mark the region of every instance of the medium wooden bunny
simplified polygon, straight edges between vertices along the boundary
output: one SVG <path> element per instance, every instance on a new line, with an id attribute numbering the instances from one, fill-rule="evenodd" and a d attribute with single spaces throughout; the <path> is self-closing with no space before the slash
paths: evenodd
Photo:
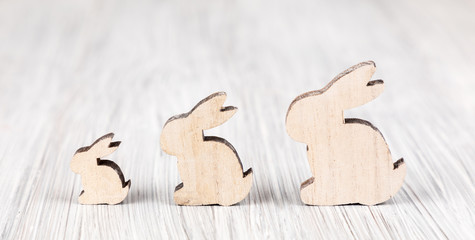
<path id="1" fill-rule="evenodd" d="M 232 145 L 224 139 L 212 136 L 204 136 L 203 131 L 221 125 L 234 115 L 238 108 L 233 107 L 222 107 L 226 99 L 226 95 L 223 91 L 211 95 L 198 103 L 190 112 L 172 117 L 166 123 L 162 131 L 160 143 L 164 152 L 177 157 L 180 177 L 183 182 L 176 187 L 174 197 L 175 202 L 180 205 L 204 205 L 217 204 L 227 206 L 237 203 L 244 199 L 248 194 L 252 185 L 252 168 L 243 173 L 242 164 L 236 151 Z"/>
<path id="2" fill-rule="evenodd" d="M 353 108 L 364 104 L 374 99 L 384 90 L 383 80 L 370 81 L 375 69 L 375 62 L 369 61 L 353 66 L 337 76 L 323 89 L 306 93 L 297 97 L 290 105 L 286 119 L 286 128 L 289 135 L 296 141 L 306 143 L 308 159 L 313 177 L 302 183 L 301 188 L 301 198 L 304 203 L 310 205 L 335 205 L 357 203 L 368 205 L 374 205 L 385 201 L 395 195 L 402 185 L 406 172 L 406 167 L 402 158 L 394 163 L 393 162 L 388 146 L 379 130 L 369 122 L 361 119 L 344 119 L 344 110 Z"/>
<path id="3" fill-rule="evenodd" d="M 95 141 L 92 145 L 78 149 L 74 155 L 70 164 L 72 171 L 81 175 L 82 181 L 82 185 L 84 189 L 79 196 L 79 203 L 84 204 L 117 204 L 123 201 L 127 195 L 130 188 L 130 180 L 126 182 L 124 181 L 124 177 L 118 165 L 111 161 L 99 159 L 114 152 L 118 147 L 121 142 L 111 142 L 114 135 L 112 132 Z"/>

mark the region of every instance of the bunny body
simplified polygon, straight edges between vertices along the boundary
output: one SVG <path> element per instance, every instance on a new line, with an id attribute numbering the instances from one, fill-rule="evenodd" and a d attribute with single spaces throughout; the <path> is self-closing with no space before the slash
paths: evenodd
<path id="1" fill-rule="evenodd" d="M 125 183 L 123 174 L 118 165 L 109 160 L 101 160 L 100 157 L 105 156 L 116 150 L 120 143 L 121 142 L 110 142 L 114 134 L 110 133 L 100 138 L 89 147 L 80 148 L 75 154 L 71 163 L 71 169 L 76 173 L 81 174 L 81 181 L 83 189 L 79 197 L 79 203 L 84 204 L 117 204 L 123 201 L 127 195 L 130 188 L 130 180 Z"/>
<path id="2" fill-rule="evenodd" d="M 367 121 L 359 119 L 344 119 L 343 110 L 364 104 L 377 97 L 383 90 L 383 84 L 382 80 L 369 81 L 375 70 L 374 62 L 365 62 L 348 69 L 333 80 L 324 89 L 304 94 L 296 98 L 290 107 L 287 116 L 286 125 L 289 135 L 296 140 L 307 144 L 307 155 L 313 177 L 301 184 L 301 197 L 303 202 L 310 205 L 335 205 L 357 203 L 372 205 L 386 201 L 396 193 L 402 185 L 407 170 L 402 159 L 393 164 L 389 149 L 383 137 L 377 128 Z"/>
<path id="3" fill-rule="evenodd" d="M 175 202 L 180 205 L 204 205 L 217 204 L 226 206 L 235 204 L 245 198 L 248 194 L 252 185 L 252 169 L 247 170 L 244 174 L 240 159 L 234 147 L 224 139 L 217 137 L 203 135 L 203 130 L 211 128 L 221 124 L 231 117 L 237 109 L 233 107 L 221 108 L 227 96 L 223 93 L 216 93 L 199 103 L 191 112 L 173 117 L 165 124 L 161 137 L 161 146 L 166 153 L 177 156 L 179 176 L 183 182 L 176 187 L 174 198 Z"/>
<path id="4" fill-rule="evenodd" d="M 237 154 L 230 144 L 225 139 L 214 137 L 205 137 L 205 139 L 192 147 L 199 150 L 193 152 L 196 154 L 189 154 L 178 158 L 178 169 L 183 182 L 183 187 L 177 190 L 174 198 L 176 203 L 182 205 L 207 205 L 211 204 L 230 205 L 237 203 L 246 197 L 252 184 L 252 170 L 248 170 L 243 176 L 241 165 Z M 202 177 L 197 180 L 191 176 L 195 175 L 191 172 L 199 172 Z"/>

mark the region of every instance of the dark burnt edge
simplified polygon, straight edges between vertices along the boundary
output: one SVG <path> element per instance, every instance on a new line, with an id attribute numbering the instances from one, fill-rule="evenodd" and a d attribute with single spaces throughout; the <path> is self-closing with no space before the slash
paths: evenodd
<path id="1" fill-rule="evenodd" d="M 204 141 L 212 141 L 222 143 L 224 144 L 232 150 L 237 158 L 241 168 L 241 171 L 243 171 L 243 167 L 242 162 L 236 150 L 233 146 L 232 144 L 231 144 L 226 140 L 222 138 L 215 136 L 204 136 Z M 252 173 L 252 168 L 249 169 L 245 171 L 247 172 L 243 172 L 243 178 L 247 176 L 250 173 Z"/>
<path id="2" fill-rule="evenodd" d="M 111 142 L 108 147 L 110 148 L 117 147 L 121 144 L 121 141 L 117 141 L 115 142 Z"/>
<path id="3" fill-rule="evenodd" d="M 286 116 L 286 120 L 287 118 L 289 113 L 294 104 L 295 104 L 299 101 L 305 98 L 313 96 L 320 95 L 329 89 L 335 82 L 357 69 L 364 66 L 368 65 L 372 65 L 376 68 L 376 64 L 372 61 L 368 61 L 362 62 L 351 67 L 342 72 L 332 79 L 326 86 L 321 89 L 307 92 L 300 95 L 295 98 L 291 103 L 289 107 Z"/>
<path id="4" fill-rule="evenodd" d="M 301 190 L 306 187 L 310 185 L 315 181 L 315 177 L 312 176 L 312 177 L 308 179 L 301 183 L 301 185 L 300 190 Z"/>
<path id="5" fill-rule="evenodd" d="M 404 164 L 404 160 L 405 159 L 401 158 L 400 159 L 396 161 L 393 165 L 393 170 L 397 169 L 397 168 L 403 164 Z"/>
<path id="6" fill-rule="evenodd" d="M 183 182 L 182 182 L 175 187 L 175 192 L 183 188 L 184 186 Z"/>
<path id="7" fill-rule="evenodd" d="M 222 107 L 220 110 L 220 112 L 224 112 L 233 110 L 237 110 L 239 108 L 232 106 L 225 106 L 227 107 Z"/>
<path id="8" fill-rule="evenodd" d="M 250 168 L 246 171 L 243 173 L 243 178 L 246 178 L 248 175 L 253 173 L 252 167 Z"/>
<path id="9" fill-rule="evenodd" d="M 384 81 L 380 79 L 376 79 L 378 80 L 373 80 L 368 82 L 366 86 L 373 86 L 379 84 L 384 84 Z"/>
<path id="10" fill-rule="evenodd" d="M 114 133 L 111 132 L 101 137 L 94 141 L 91 145 L 79 148 L 76 152 L 77 153 L 85 152 L 89 150 L 96 144 L 101 141 L 108 138 L 112 139 L 114 137 Z M 119 146 L 121 142 L 119 141 L 117 142 L 111 142 L 109 146 L 110 147 L 114 147 Z"/>
<path id="11" fill-rule="evenodd" d="M 114 162 L 110 160 L 105 160 L 97 158 L 97 166 L 106 166 L 111 168 L 116 171 L 117 175 L 118 174 L 122 184 L 122 188 L 123 188 L 127 187 L 130 183 L 130 179 L 126 182 L 123 174 L 119 166 Z"/>
<path id="12" fill-rule="evenodd" d="M 358 124 L 362 124 L 370 127 L 374 130 L 378 132 L 382 135 L 378 128 L 375 126 L 370 122 L 369 121 L 357 118 L 345 118 L 344 120 L 344 124 L 354 124 L 354 123 Z M 383 137 L 384 139 L 384 136 Z"/>

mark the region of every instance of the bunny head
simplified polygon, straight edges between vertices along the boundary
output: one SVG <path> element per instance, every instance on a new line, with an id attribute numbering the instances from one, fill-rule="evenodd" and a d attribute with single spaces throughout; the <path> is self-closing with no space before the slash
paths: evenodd
<path id="1" fill-rule="evenodd" d="M 341 73 L 331 81 L 322 89 L 305 93 L 297 97 L 291 104 L 288 110 L 286 120 L 286 128 L 289 135 L 295 140 L 301 142 L 309 142 L 312 135 L 307 132 L 319 127 L 328 126 L 334 124 L 343 124 L 345 120 L 343 111 L 358 106 L 362 105 L 372 100 L 382 93 L 384 86 L 382 80 L 371 81 L 371 77 L 375 71 L 376 67 L 374 62 L 368 61 L 353 66 Z"/>
<path id="2" fill-rule="evenodd" d="M 318 102 L 315 98 L 320 95 L 320 92 L 315 91 L 303 94 L 297 97 L 291 104 L 287 112 L 286 119 L 286 130 L 289 136 L 296 141 L 304 143 L 310 142 L 309 137 L 308 131 L 311 131 L 313 128 L 313 124 L 316 123 L 319 118 L 316 109 L 319 105 L 315 103 Z"/>
<path id="3" fill-rule="evenodd" d="M 80 174 L 90 167 L 97 165 L 97 160 L 114 152 L 119 146 L 121 142 L 111 142 L 114 135 L 113 133 L 108 133 L 110 134 L 105 135 L 94 142 L 92 145 L 78 149 L 74 155 L 70 164 L 70 166 L 73 172 Z"/>
<path id="4" fill-rule="evenodd" d="M 218 92 L 211 95 L 199 102 L 190 112 L 174 116 L 166 122 L 161 134 L 160 144 L 163 151 L 168 154 L 178 156 L 183 152 L 187 141 L 194 140 L 203 141 L 203 130 L 214 128 L 222 124 L 232 117 L 238 109 L 232 106 L 222 107 L 226 99 L 226 93 L 222 92 Z"/>

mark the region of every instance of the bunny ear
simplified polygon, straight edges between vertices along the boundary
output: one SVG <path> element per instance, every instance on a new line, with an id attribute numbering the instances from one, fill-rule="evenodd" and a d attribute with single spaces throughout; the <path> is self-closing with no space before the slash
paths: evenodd
<path id="1" fill-rule="evenodd" d="M 91 148 L 107 148 L 111 142 L 113 137 L 114 137 L 114 133 L 109 133 L 105 135 L 96 140 L 95 142 L 91 144 Z"/>
<path id="2" fill-rule="evenodd" d="M 115 151 L 119 146 L 121 142 L 112 142 L 112 138 L 114 137 L 114 133 L 109 133 L 96 140 L 90 147 L 89 151 L 94 152 L 97 158 L 103 157 L 108 155 Z"/>
<path id="3" fill-rule="evenodd" d="M 205 130 L 218 126 L 222 124 L 232 117 L 236 112 L 238 108 L 230 106 L 222 107 L 227 97 L 225 92 L 219 92 L 211 95 L 199 102 L 193 109 L 190 114 L 193 119 L 195 126 Z"/>
<path id="4" fill-rule="evenodd" d="M 327 95 L 338 100 L 338 105 L 342 110 L 349 109 L 362 105 L 374 99 L 381 94 L 384 88 L 383 80 L 370 81 L 376 69 L 375 63 L 371 61 L 367 61 L 353 66 L 341 73 L 336 77 L 327 85 L 328 93 Z"/>

